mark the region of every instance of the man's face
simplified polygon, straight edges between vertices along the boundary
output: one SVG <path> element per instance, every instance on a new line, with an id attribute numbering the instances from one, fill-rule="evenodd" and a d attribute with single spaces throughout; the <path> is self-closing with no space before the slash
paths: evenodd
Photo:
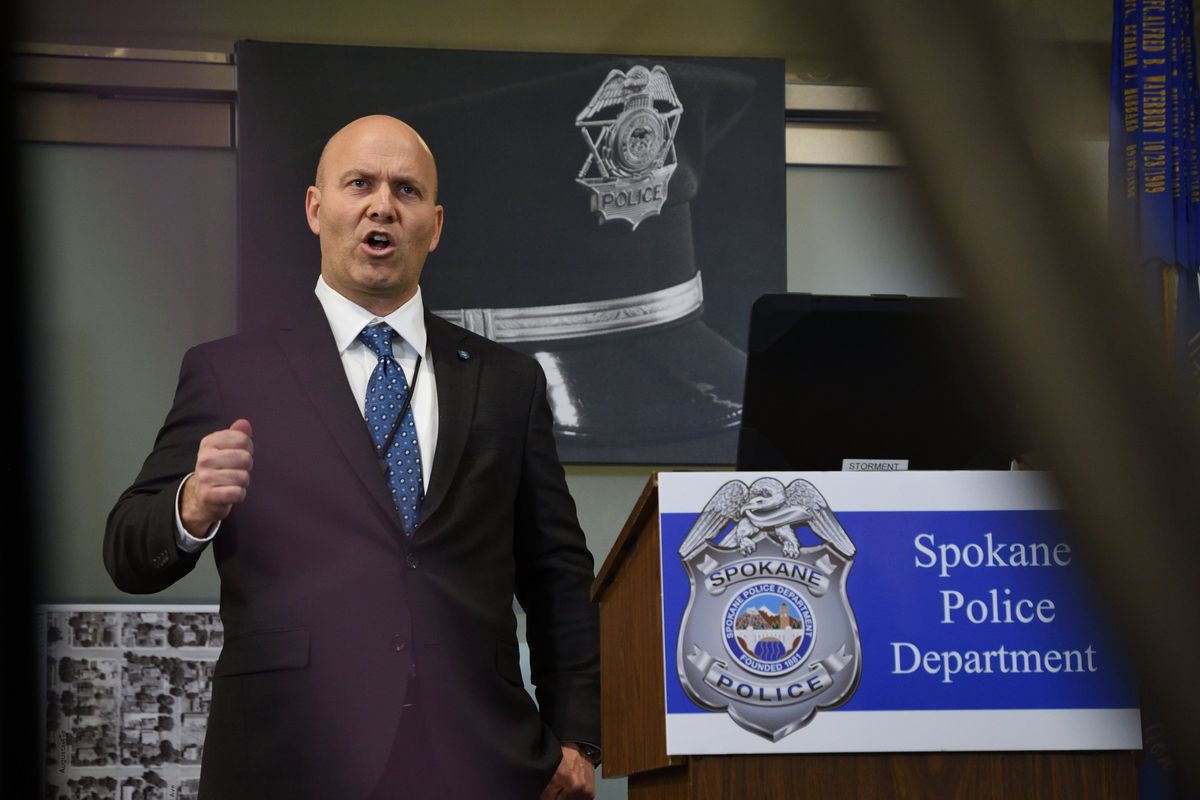
<path id="1" fill-rule="evenodd" d="M 415 132 L 401 121 L 381 115 L 357 119 L 333 136 L 327 144 L 318 169 L 316 185 L 309 187 L 306 197 L 306 215 L 310 229 L 320 237 L 321 273 L 330 287 L 357 304 L 381 316 L 392 312 L 414 295 L 426 256 L 438 246 L 444 210 L 436 203 L 437 177 L 433 157 Z"/>

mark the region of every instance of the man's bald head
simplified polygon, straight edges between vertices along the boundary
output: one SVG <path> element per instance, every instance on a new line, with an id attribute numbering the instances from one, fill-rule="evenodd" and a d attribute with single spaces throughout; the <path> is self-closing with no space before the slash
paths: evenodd
<path id="1" fill-rule="evenodd" d="M 320 238 L 322 277 L 331 288 L 365 309 L 384 317 L 414 296 L 427 255 L 436 248 L 441 233 L 443 210 L 436 202 L 437 184 L 436 164 L 426 143 L 409 125 L 391 116 L 375 115 L 355 119 L 332 136 L 322 152 L 313 186 L 308 187 L 305 200 L 306 216 L 311 231 Z"/>
<path id="2" fill-rule="evenodd" d="M 436 200 L 437 185 L 436 180 L 437 173 L 435 160 L 431 150 L 425 141 L 416 130 L 400 119 L 387 115 L 369 115 L 355 119 L 334 133 L 325 144 L 318 162 L 314 183 L 319 188 L 323 187 L 326 179 L 326 165 L 332 151 L 336 153 L 349 142 L 358 142 L 362 137 L 382 139 L 390 137 L 410 138 L 428 158 L 433 177 L 432 196 Z"/>

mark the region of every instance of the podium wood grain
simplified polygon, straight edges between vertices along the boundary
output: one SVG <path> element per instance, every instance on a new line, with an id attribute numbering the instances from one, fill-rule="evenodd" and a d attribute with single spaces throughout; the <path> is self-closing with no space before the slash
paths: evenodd
<path id="1" fill-rule="evenodd" d="M 628 786 L 629 800 L 715 800 L 751 796 L 771 800 L 809 796 L 903 800 L 1131 800 L 1137 797 L 1135 766 L 1131 754 L 1054 752 L 1040 753 L 843 754 L 827 755 L 707 756 L 688 757 L 683 765 L 630 776 Z"/>
<path id="2" fill-rule="evenodd" d="M 598 574 L 593 586 L 592 598 L 601 604 L 601 696 L 603 771 L 606 776 L 630 775 L 682 763 L 682 759 L 670 759 L 666 753 L 663 639 L 659 553 L 657 482 L 654 476 L 648 482 Z"/>

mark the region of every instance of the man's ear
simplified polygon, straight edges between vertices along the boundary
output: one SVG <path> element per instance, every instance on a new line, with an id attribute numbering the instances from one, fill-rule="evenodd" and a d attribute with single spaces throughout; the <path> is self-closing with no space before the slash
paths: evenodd
<path id="1" fill-rule="evenodd" d="M 440 205 L 436 205 L 435 228 L 428 251 L 431 252 L 436 249 L 440 239 L 443 221 L 443 207 Z"/>
<path id="2" fill-rule="evenodd" d="M 306 192 L 305 205 L 306 217 L 309 227 L 313 234 L 320 235 L 320 225 L 318 217 L 318 213 L 320 205 L 321 190 L 315 186 L 310 186 Z"/>

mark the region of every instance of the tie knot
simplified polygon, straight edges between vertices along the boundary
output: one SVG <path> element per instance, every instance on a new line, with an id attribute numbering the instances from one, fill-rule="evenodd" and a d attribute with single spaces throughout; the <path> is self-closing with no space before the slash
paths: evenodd
<path id="1" fill-rule="evenodd" d="M 361 341 L 381 359 L 392 356 L 392 341 L 396 333 L 390 326 L 384 323 L 364 327 L 357 338 Z"/>

